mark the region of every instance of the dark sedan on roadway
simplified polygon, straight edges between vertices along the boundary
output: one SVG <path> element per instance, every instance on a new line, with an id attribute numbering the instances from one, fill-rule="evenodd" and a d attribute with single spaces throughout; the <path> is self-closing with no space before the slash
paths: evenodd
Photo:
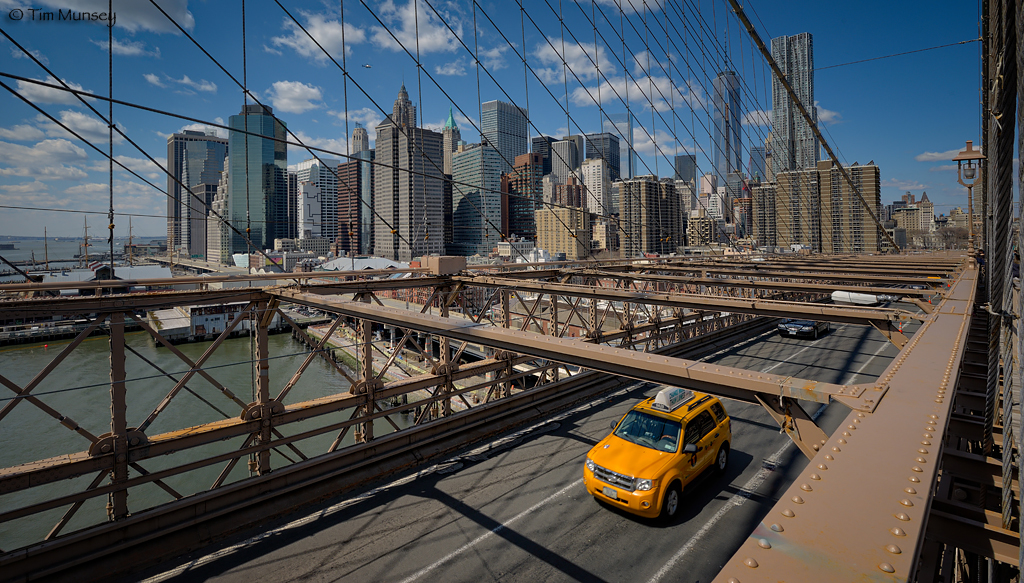
<path id="1" fill-rule="evenodd" d="M 797 336 L 801 335 L 810 336 L 816 339 L 820 336 L 830 331 L 830 323 L 818 321 L 789 319 L 785 319 L 780 322 L 777 327 L 778 331 L 783 335 Z"/>

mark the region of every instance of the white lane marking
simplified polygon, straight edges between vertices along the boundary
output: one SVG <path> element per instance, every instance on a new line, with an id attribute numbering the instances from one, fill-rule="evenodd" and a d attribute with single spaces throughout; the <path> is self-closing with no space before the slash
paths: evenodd
<path id="1" fill-rule="evenodd" d="M 763 465 L 748 482 L 743 485 L 736 494 L 727 501 L 690 539 L 686 544 L 677 551 L 647 583 L 657 583 L 666 576 L 679 561 L 692 550 L 715 525 L 733 508 L 742 506 L 756 491 L 773 470 L 765 466 L 773 467 L 778 464 L 780 458 L 793 445 L 792 441 L 788 441 L 767 459 L 768 463 Z M 811 417 L 816 420 L 824 410 L 827 405 L 822 405 Z"/>
<path id="2" fill-rule="evenodd" d="M 582 484 L 582 479 L 578 479 L 567 486 L 530 507 L 486 533 L 458 548 L 442 558 L 405 579 L 400 583 L 410 583 L 422 577 L 452 559 L 505 529 L 522 518 L 533 512 L 569 491 L 569 490 Z"/>
<path id="3" fill-rule="evenodd" d="M 884 350 L 891 344 L 887 341 L 885 341 L 878 350 L 875 351 L 872 356 L 867 359 L 851 376 L 844 384 L 847 385 L 851 385 L 858 375 Z"/>
<path id="4" fill-rule="evenodd" d="M 761 370 L 760 372 L 767 373 L 782 365 L 787 363 L 794 358 L 813 347 L 828 337 L 826 336 L 813 341 L 802 349 L 790 355 L 787 359 L 774 364 Z M 845 329 L 846 325 L 845 325 L 835 330 L 836 334 L 837 333 Z"/>

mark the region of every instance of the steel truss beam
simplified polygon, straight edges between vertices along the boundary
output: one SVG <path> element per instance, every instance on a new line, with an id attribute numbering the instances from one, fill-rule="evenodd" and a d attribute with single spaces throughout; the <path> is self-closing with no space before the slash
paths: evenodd
<path id="1" fill-rule="evenodd" d="M 456 276 L 455 279 L 469 285 L 512 289 L 521 292 L 558 294 L 599 300 L 628 302 L 698 310 L 742 313 L 776 317 L 806 317 L 821 321 L 866 325 L 876 323 L 887 328 L 889 323 L 896 323 L 926 319 L 921 316 L 897 309 L 852 307 L 807 303 L 673 293 L 655 293 L 563 284 L 517 280 L 480 276 L 465 278 Z"/>
<path id="2" fill-rule="evenodd" d="M 929 518 L 929 508 L 943 446 L 943 438 L 953 405 L 951 390 L 965 346 L 978 275 L 976 266 L 965 270 L 936 311 L 877 381 L 889 389 L 872 414 L 852 412 L 722 569 L 715 581 L 778 580 L 849 581 L 853 572 L 886 581 L 909 581 L 915 576 Z M 824 516 L 833 527 L 823 527 Z"/>

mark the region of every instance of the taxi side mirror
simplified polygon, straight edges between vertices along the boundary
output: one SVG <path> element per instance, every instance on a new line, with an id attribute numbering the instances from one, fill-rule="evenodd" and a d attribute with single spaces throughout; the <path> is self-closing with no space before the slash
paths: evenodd
<path id="1" fill-rule="evenodd" d="M 615 429 L 616 425 L 618 424 L 618 420 L 612 420 L 610 426 L 611 429 Z"/>
<path id="2" fill-rule="evenodd" d="M 687 443 L 683 449 L 683 454 L 693 454 L 697 452 L 697 448 L 696 444 L 692 443 Z"/>

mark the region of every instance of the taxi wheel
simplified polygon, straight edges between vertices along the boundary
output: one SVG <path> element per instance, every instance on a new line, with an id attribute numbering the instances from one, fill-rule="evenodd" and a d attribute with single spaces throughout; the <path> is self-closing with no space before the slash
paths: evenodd
<path id="1" fill-rule="evenodd" d="M 718 473 L 722 473 L 726 468 L 728 463 L 729 449 L 728 443 L 724 443 L 719 449 L 716 458 L 716 466 L 715 468 Z"/>
<path id="2" fill-rule="evenodd" d="M 670 522 L 678 513 L 681 503 L 681 492 L 678 482 L 673 482 L 666 493 L 663 501 L 660 518 L 664 522 Z"/>

